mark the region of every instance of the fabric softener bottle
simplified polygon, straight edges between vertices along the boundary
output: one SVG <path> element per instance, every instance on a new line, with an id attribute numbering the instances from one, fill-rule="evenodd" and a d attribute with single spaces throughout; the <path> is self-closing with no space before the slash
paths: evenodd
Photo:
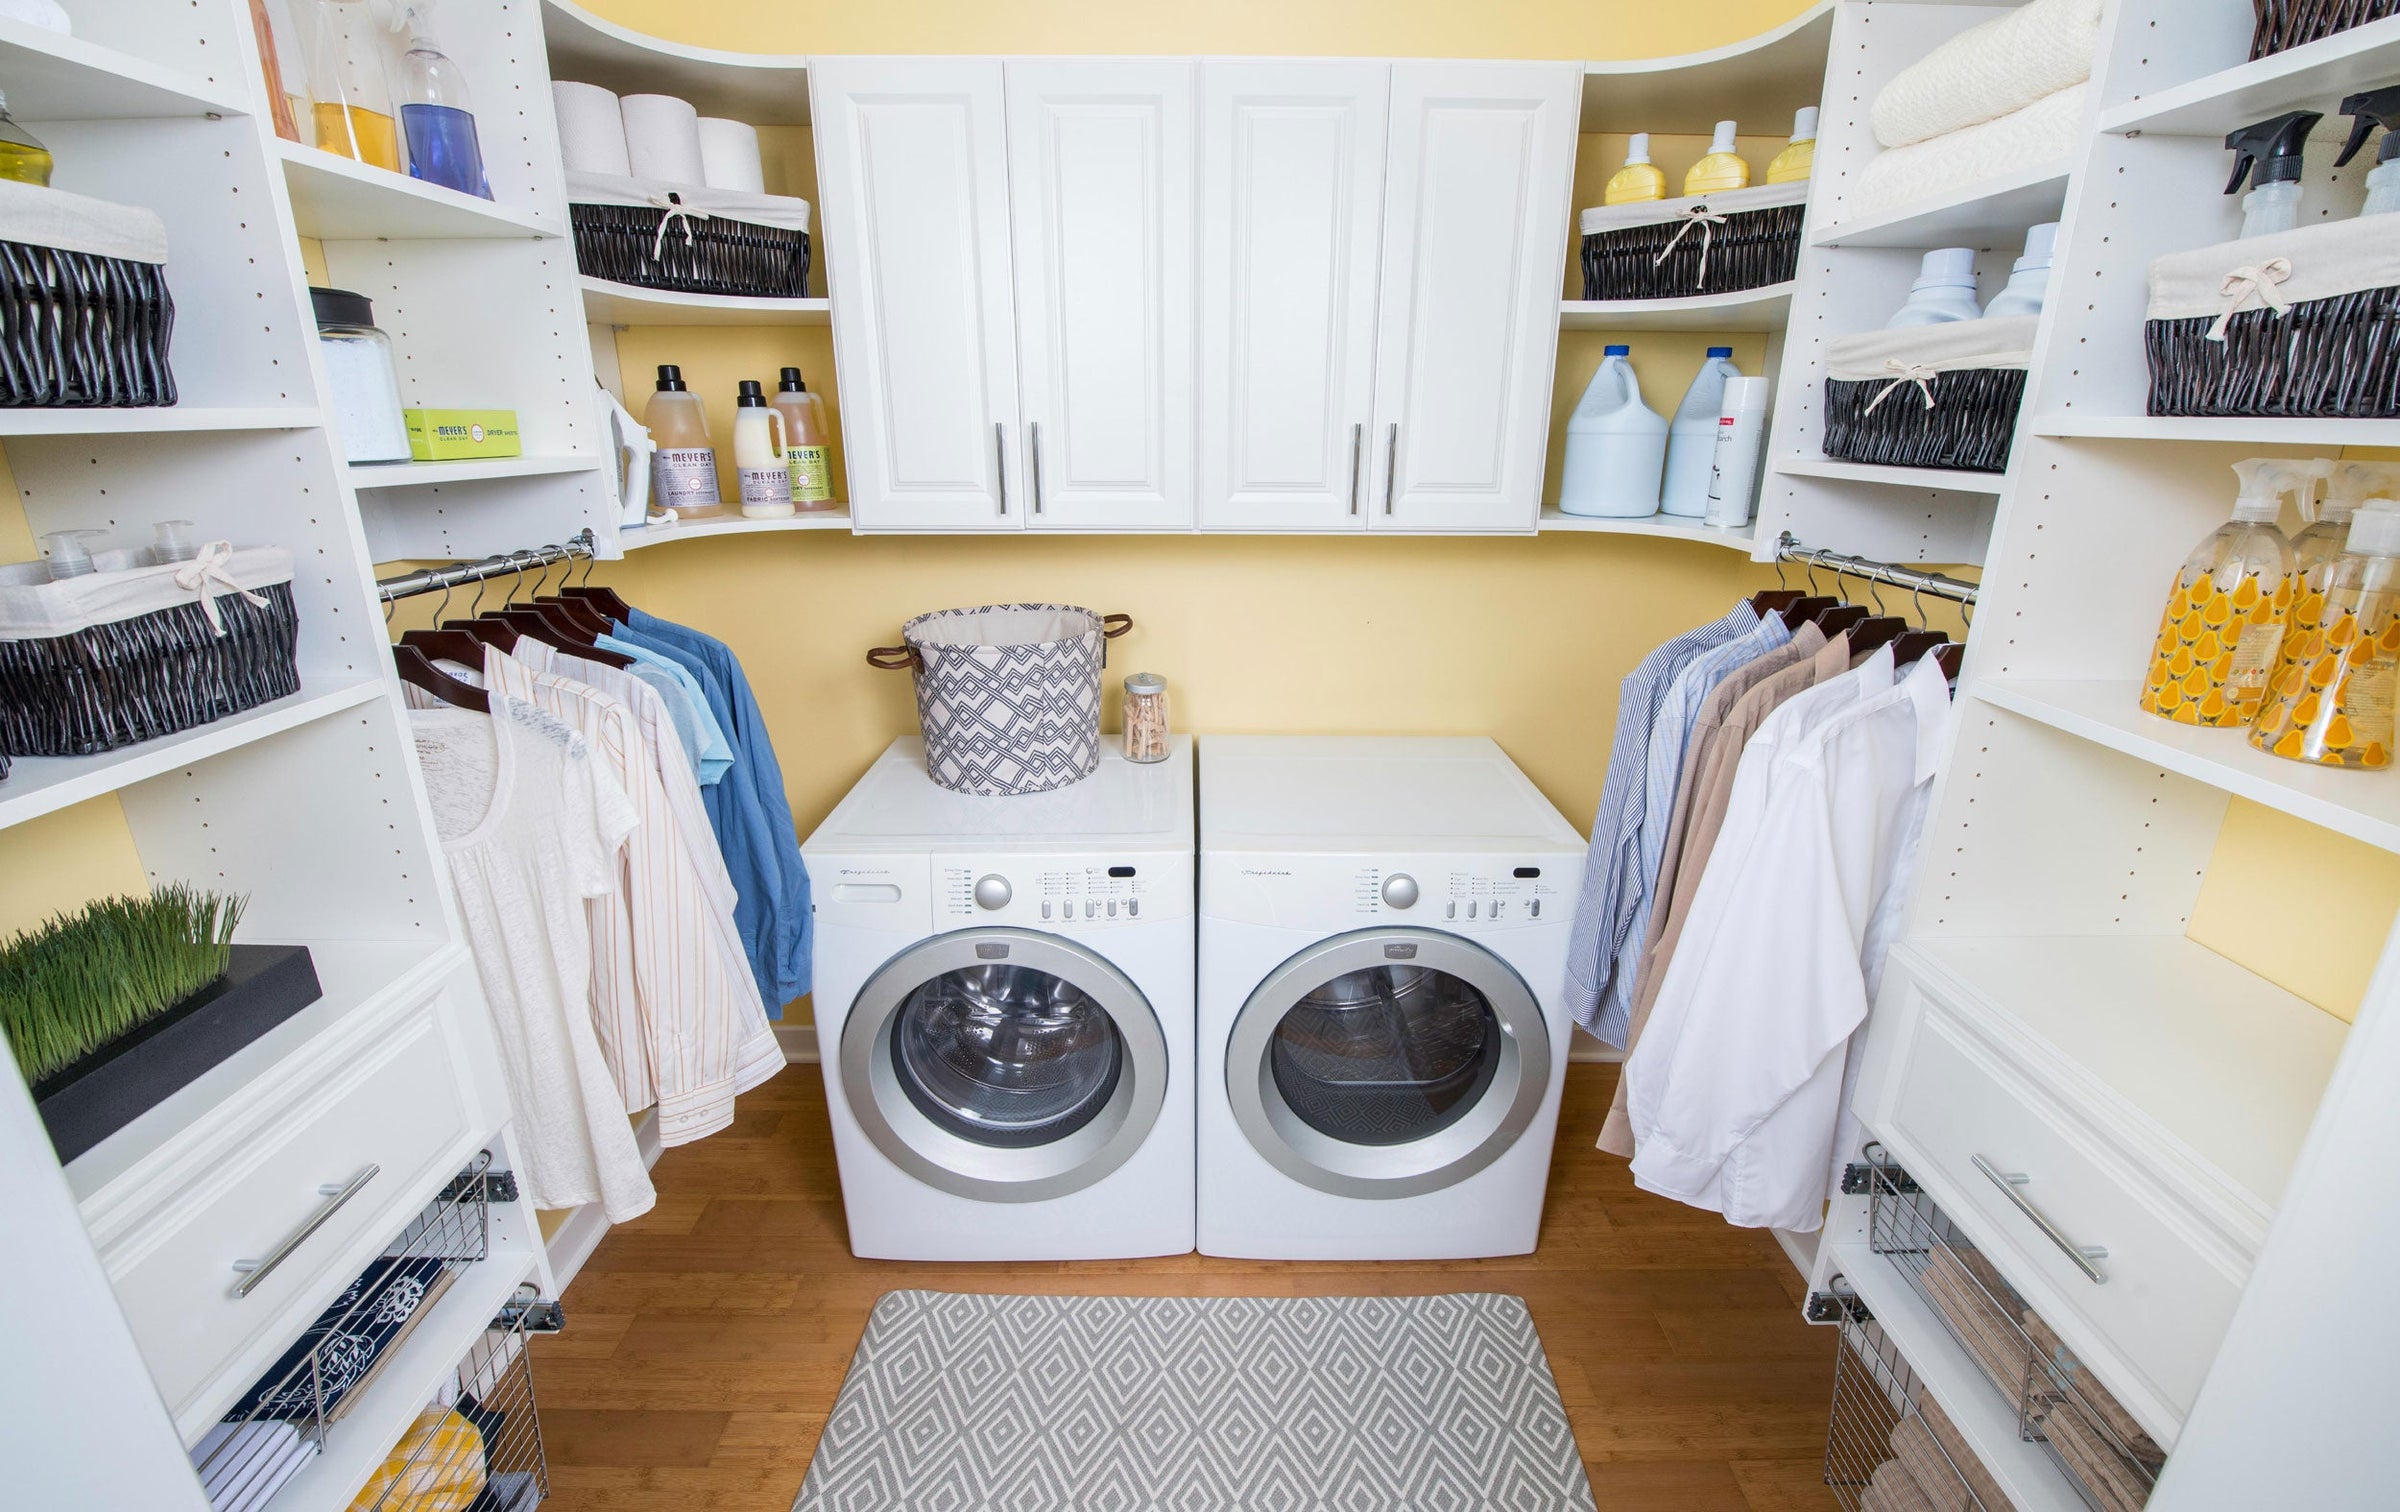
<path id="1" fill-rule="evenodd" d="M 2164 612 L 2139 704 L 2144 710 L 2179 723 L 2212 728 L 2239 728 L 2257 717 L 2278 659 L 2292 595 L 2290 546 L 2277 523 L 2284 495 L 2314 489 L 2315 464 L 2282 459 L 2252 459 L 2233 465 L 2242 482 L 2232 519 L 2202 540 L 2180 570 Z"/>
<path id="2" fill-rule="evenodd" d="M 395 94 L 412 177 L 488 200 L 492 199 L 463 71 L 438 46 L 432 32 L 432 0 L 407 0 L 399 9 L 395 29 L 406 31 L 407 41 L 395 64 Z"/>

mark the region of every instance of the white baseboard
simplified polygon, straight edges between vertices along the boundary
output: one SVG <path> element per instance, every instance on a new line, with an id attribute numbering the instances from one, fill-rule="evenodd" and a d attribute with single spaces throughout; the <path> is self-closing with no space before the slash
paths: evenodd
<path id="1" fill-rule="evenodd" d="M 595 1203 L 575 1207 L 544 1243 L 558 1294 L 563 1296 L 572 1280 L 593 1254 L 611 1226 L 601 1206 Z M 634 1128 L 638 1148 L 646 1169 L 654 1167 L 663 1152 L 654 1108 L 638 1116 Z"/>
<path id="2" fill-rule="evenodd" d="M 1568 1058 L 1570 1063 L 1621 1063 L 1625 1054 L 1579 1028 L 1572 1032 Z"/>
<path id="3" fill-rule="evenodd" d="M 813 1024 L 778 1022 L 772 1027 L 788 1064 L 816 1064 L 819 1059 L 817 1036 Z"/>

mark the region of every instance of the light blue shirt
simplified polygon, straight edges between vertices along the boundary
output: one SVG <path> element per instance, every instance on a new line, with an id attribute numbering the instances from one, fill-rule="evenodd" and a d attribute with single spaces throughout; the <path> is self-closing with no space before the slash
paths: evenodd
<path id="1" fill-rule="evenodd" d="M 1623 680 L 1614 741 L 1590 841 L 1590 848 L 1569 946 L 1567 999 L 1580 1025 L 1598 1034 L 1614 961 L 1625 937 L 1633 909 L 1648 884 L 1639 880 L 1638 836 L 1646 808 L 1646 768 L 1650 729 L 1676 675 L 1693 657 L 1753 632 L 1761 619 L 1745 600 L 1721 619 L 1675 637 L 1653 651 Z M 1621 1015 L 1610 1043 L 1622 1049 L 1625 1033 Z"/>
<path id="2" fill-rule="evenodd" d="M 718 784 L 735 763 L 735 754 L 704 692 L 690 670 L 660 652 L 605 633 L 595 638 L 595 646 L 632 658 L 638 665 L 630 670 L 639 677 L 645 669 L 653 675 L 642 678 L 660 690 L 684 742 L 699 784 L 705 788 Z"/>
<path id="3" fill-rule="evenodd" d="M 1695 722 L 1710 693 L 1738 668 L 1789 643 L 1793 636 L 1780 615 L 1769 614 L 1748 633 L 1694 656 L 1670 682 L 1652 722 L 1645 757 L 1643 815 L 1637 830 L 1632 914 L 1614 961 L 1595 1032 L 1613 1044 L 1621 1044 L 1629 1032 L 1632 996 L 1637 982 L 1680 779 Z"/>

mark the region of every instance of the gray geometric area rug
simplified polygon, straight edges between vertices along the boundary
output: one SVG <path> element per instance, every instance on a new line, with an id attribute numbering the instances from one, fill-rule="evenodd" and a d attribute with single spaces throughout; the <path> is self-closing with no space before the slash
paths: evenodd
<path id="1" fill-rule="evenodd" d="M 1489 1294 L 1340 1298 L 1151 1298 L 984 1295 L 899 1290 L 878 1300 L 818 1445 L 794 1512 L 1141 1512 L 1294 1511 L 1593 1512 L 1593 1499 L 1548 1361 L 1521 1298 Z"/>

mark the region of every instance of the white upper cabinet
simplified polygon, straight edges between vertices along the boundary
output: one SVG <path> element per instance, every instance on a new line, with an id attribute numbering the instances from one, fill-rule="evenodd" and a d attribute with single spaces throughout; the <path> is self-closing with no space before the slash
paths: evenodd
<path id="1" fill-rule="evenodd" d="M 1023 515 L 1017 362 L 1008 233 L 1008 162 L 1002 64 L 996 59 L 828 58 L 809 68 L 826 254 L 842 393 L 842 418 L 853 519 L 860 530 L 974 530 L 1019 528 Z"/>
<path id="2" fill-rule="evenodd" d="M 1026 60 L 1005 65 L 1025 513 L 1027 527 L 1098 530 L 1189 529 L 1193 520 L 1197 198 L 1195 65 L 1186 61 Z"/>
<path id="3" fill-rule="evenodd" d="M 1319 531 L 1365 528 L 1376 345 L 1376 300 L 1390 66 L 1382 63 L 1292 61 L 1210 62 L 1202 70 L 1201 183 L 1202 252 L 1200 522 L 1205 529 Z"/>
<path id="4" fill-rule="evenodd" d="M 1385 180 L 1375 405 L 1369 437 L 1370 517 L 1373 528 L 1433 531 L 1534 531 L 1538 525 L 1555 359 L 1560 279 L 1581 97 L 1582 70 L 1568 63 L 1401 62 L 1392 66 L 1390 139 Z"/>

